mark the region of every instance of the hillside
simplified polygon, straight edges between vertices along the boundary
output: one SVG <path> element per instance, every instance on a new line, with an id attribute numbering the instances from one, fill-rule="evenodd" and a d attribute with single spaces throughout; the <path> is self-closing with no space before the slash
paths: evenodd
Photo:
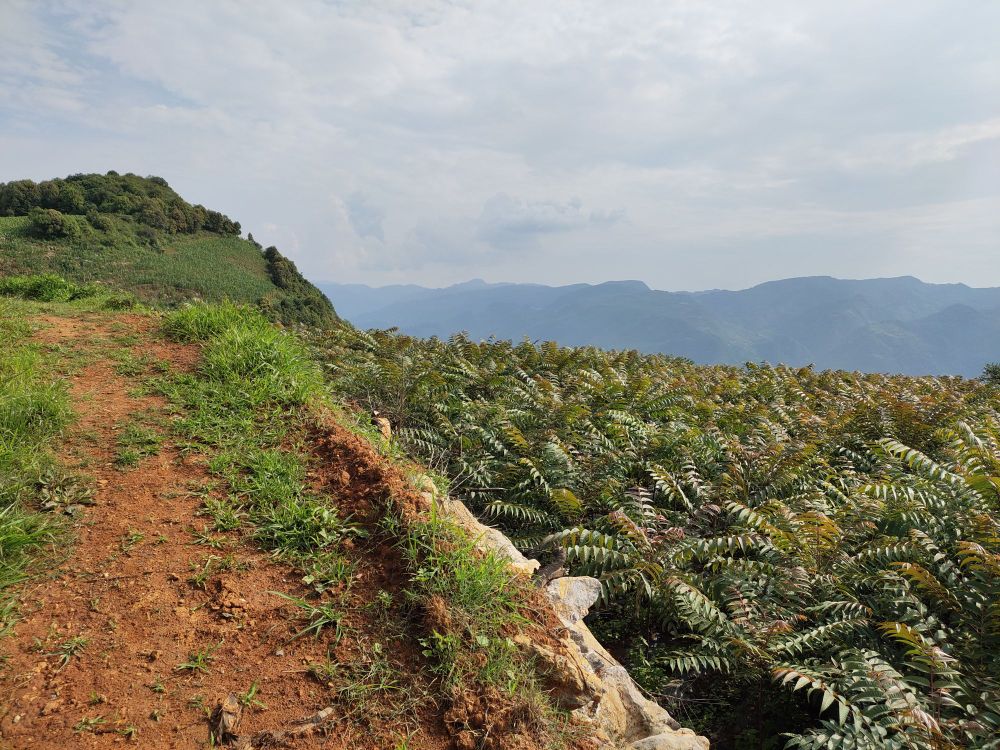
<path id="1" fill-rule="evenodd" d="M 748 361 L 874 372 L 977 376 L 1000 348 L 1000 289 L 977 289 L 958 284 L 927 284 L 911 277 L 854 281 L 815 277 L 769 282 L 746 290 L 679 293 L 652 290 L 640 282 L 611 282 L 594 286 L 582 284 L 561 287 L 473 282 L 440 289 L 405 286 L 370 288 L 359 285 L 318 284 L 348 320 L 362 328 L 398 327 L 410 335 L 446 337 L 464 330 L 475 340 L 490 338 L 552 340 L 565 345 L 591 345 L 686 357 L 703 364 L 741 364 Z"/>
<path id="2" fill-rule="evenodd" d="M 595 580 L 560 578 L 552 587 L 530 575 L 539 566 L 437 489 L 448 484 L 406 460 L 366 415 L 346 410 L 323 382 L 321 366 L 298 339 L 247 308 L 195 306 L 164 316 L 116 310 L 119 298 L 90 293 L 72 302 L 41 303 L 0 295 L 0 327 L 7 345 L 0 357 L 0 736 L 5 747 L 264 747 L 452 750 L 591 750 L 613 746 L 706 750 L 708 745 L 643 696 L 579 620 L 600 592 Z"/>
<path id="3" fill-rule="evenodd" d="M 110 172 L 106 175 L 79 175 L 37 183 L 25 180 L 0 184 L 0 275 L 53 273 L 80 283 L 98 282 L 129 293 L 150 304 L 170 305 L 187 300 L 221 301 L 225 299 L 258 305 L 274 320 L 289 324 L 331 325 L 337 317 L 328 300 L 275 248 L 266 248 L 240 236 L 241 226 L 222 214 L 185 201 L 160 178 Z"/>
<path id="4" fill-rule="evenodd" d="M 247 307 L 196 305 L 163 315 L 116 311 L 120 299 L 89 293 L 70 303 L 45 304 L 0 297 L 0 324 L 10 345 L 0 356 L 0 612 L 9 627 L 0 677 L 0 731 L 6 739 L 46 738 L 37 747 L 64 747 L 86 734 L 97 743 L 137 739 L 195 747 L 213 733 L 241 748 L 274 745 L 536 750 L 564 747 L 706 750 L 706 742 L 669 716 L 707 736 L 715 748 L 991 749 L 1000 724 L 1000 481 L 1000 400 L 993 382 L 765 367 L 697 366 L 682 358 L 542 344 L 425 339 L 342 326 L 281 332 Z M 219 728 L 229 704 L 246 731 Z M 8 295 L 35 289 L 23 280 L 5 288 Z"/>

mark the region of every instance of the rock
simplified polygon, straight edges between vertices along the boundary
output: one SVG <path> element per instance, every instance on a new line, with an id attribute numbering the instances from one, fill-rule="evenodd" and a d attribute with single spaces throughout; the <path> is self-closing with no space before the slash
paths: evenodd
<path id="1" fill-rule="evenodd" d="M 600 581 L 591 577 L 563 577 L 551 581 L 546 587 L 546 592 L 563 617 L 573 623 L 577 622 L 583 619 L 600 596 L 602 587 Z"/>
<path id="2" fill-rule="evenodd" d="M 387 418 L 380 416 L 375 416 L 372 420 L 373 424 L 378 430 L 384 440 L 389 441 L 392 437 L 392 433 L 391 424 Z"/>
<path id="3" fill-rule="evenodd" d="M 508 560 L 514 569 L 529 576 L 539 567 L 539 561 L 527 559 L 500 530 L 482 524 L 466 507 L 461 501 L 447 497 L 441 497 L 436 501 L 451 520 L 467 532 L 481 551 L 497 554 Z"/>
<path id="4" fill-rule="evenodd" d="M 707 739 L 697 736 L 690 729 L 683 729 L 678 731 L 659 734 L 640 739 L 628 745 L 628 750 L 709 750 L 709 743 Z"/>

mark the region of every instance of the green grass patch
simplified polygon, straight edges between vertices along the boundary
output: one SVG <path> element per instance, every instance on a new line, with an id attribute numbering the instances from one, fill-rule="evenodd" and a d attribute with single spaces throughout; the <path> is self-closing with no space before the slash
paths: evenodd
<path id="1" fill-rule="evenodd" d="M 161 447 L 163 437 L 155 431 L 143 425 L 133 423 L 125 426 L 121 431 L 117 439 L 118 450 L 115 461 L 116 465 L 121 468 L 132 468 L 139 465 L 143 458 L 157 454 Z"/>
<path id="2" fill-rule="evenodd" d="M 48 447 L 72 418 L 64 383 L 53 380 L 49 374 L 50 369 L 37 349 L 23 341 L 28 328 L 17 322 L 9 322 L 6 313 L 11 309 L 0 301 L 0 325 L 9 336 L 0 352 L 0 631 L 8 626 L 13 616 L 15 602 L 11 588 L 28 574 L 33 560 L 56 539 L 59 526 L 50 515 L 32 510 L 43 489 L 50 487 L 55 464 Z"/>

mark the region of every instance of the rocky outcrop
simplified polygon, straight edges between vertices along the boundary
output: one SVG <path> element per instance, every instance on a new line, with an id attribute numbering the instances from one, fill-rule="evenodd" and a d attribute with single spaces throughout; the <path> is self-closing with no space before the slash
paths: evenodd
<path id="1" fill-rule="evenodd" d="M 553 697 L 565 708 L 571 710 L 577 719 L 590 726 L 603 748 L 629 750 L 709 750 L 709 741 L 688 729 L 683 729 L 661 706 L 645 697 L 625 668 L 612 657 L 595 638 L 583 620 L 600 595 L 601 583 L 591 577 L 564 577 L 553 580 L 546 585 L 545 592 L 563 626 L 556 647 L 535 642 L 526 636 L 519 636 L 519 645 L 532 652 L 546 670 L 556 687 Z M 459 500 L 438 495 L 431 479 L 424 477 L 417 483 L 429 505 L 433 503 L 471 536 L 480 550 L 499 555 L 508 560 L 514 569 L 529 576 L 538 569 L 539 563 L 522 555 L 501 531 L 482 524 Z"/>
<path id="2" fill-rule="evenodd" d="M 708 740 L 679 725 L 664 708 L 644 696 L 624 667 L 614 659 L 592 634 L 583 619 L 600 594 L 601 585 L 598 580 L 588 577 L 565 577 L 550 581 L 545 590 L 567 633 L 569 659 L 582 675 L 584 690 L 572 698 L 582 704 L 578 707 L 573 706 L 577 715 L 588 720 L 608 747 L 623 747 L 632 750 L 709 750 Z"/>

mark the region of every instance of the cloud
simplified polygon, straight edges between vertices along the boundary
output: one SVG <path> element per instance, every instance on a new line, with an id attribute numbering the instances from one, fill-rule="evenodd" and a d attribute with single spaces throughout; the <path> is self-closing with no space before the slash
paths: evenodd
<path id="1" fill-rule="evenodd" d="M 608 211 L 586 211 L 579 198 L 574 198 L 565 203 L 550 201 L 531 201 L 520 199 L 502 193 L 493 196 L 485 202 L 477 223 L 477 236 L 490 244 L 506 247 L 515 246 L 528 242 L 541 235 L 584 229 L 589 226 L 609 225 L 624 218 L 624 211 L 620 209 Z"/>
<path id="2" fill-rule="evenodd" d="M 112 169 L 164 175 L 186 197 L 232 214 L 262 242 L 282 246 L 312 277 L 385 283 L 405 280 L 439 284 L 470 278 L 564 282 L 627 277 L 670 288 L 741 286 L 794 271 L 865 277 L 867 268 L 940 280 L 1000 284 L 1000 267 L 981 250 L 1000 240 L 990 213 L 1000 211 L 1000 48 L 996 43 L 1000 5 L 969 0 L 946 4 L 931 0 L 781 0 L 757 5 L 735 0 L 621 0 L 554 0 L 544 3 L 384 0 L 376 3 L 282 2 L 271 0 L 151 3 L 6 0 L 0 4 L 0 180 Z"/>
<path id="3" fill-rule="evenodd" d="M 370 237 L 385 242 L 383 226 L 384 211 L 380 208 L 371 204 L 367 196 L 360 192 L 353 192 L 344 201 L 350 223 L 356 234 L 362 238 Z"/>

